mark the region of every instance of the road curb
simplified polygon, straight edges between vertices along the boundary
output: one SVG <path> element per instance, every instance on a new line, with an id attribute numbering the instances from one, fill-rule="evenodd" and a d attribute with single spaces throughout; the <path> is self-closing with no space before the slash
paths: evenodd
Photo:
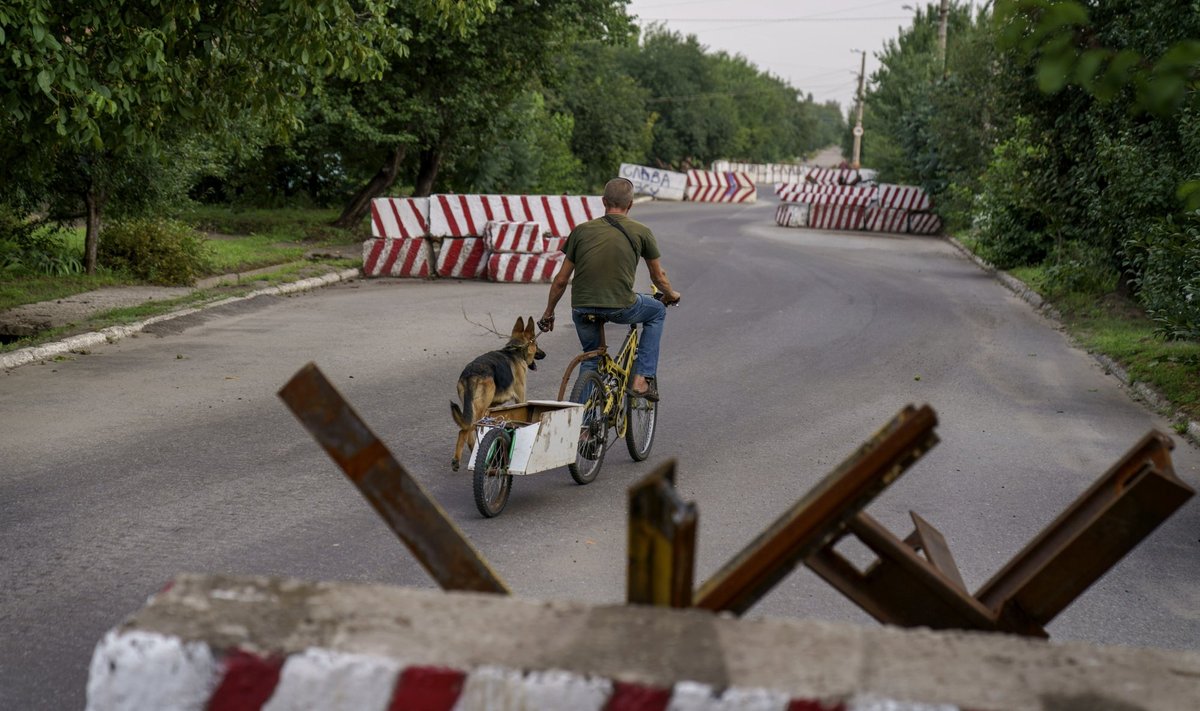
<path id="1" fill-rule="evenodd" d="M 1133 380 L 1125 369 L 1110 357 L 1088 350 L 1088 354 L 1099 363 L 1106 373 L 1115 377 L 1154 411 L 1186 425 L 1186 430 L 1181 434 L 1194 444 L 1200 446 L 1200 423 L 1190 419 L 1163 395 L 1144 382 Z M 946 240 L 980 268 L 995 276 L 1000 282 L 1045 316 L 1061 326 L 1061 313 L 1050 305 L 1043 297 L 1019 279 L 999 269 L 976 255 L 954 237 L 947 235 Z"/>
<path id="2" fill-rule="evenodd" d="M 253 291 L 243 296 L 227 298 L 197 307 L 191 307 L 151 317 L 135 323 L 108 327 L 97 331 L 69 337 L 59 341 L 17 350 L 0 356 L 0 369 L 9 370 L 29 363 L 42 361 L 63 354 L 82 350 L 106 343 L 112 343 L 142 331 L 150 325 L 197 313 L 207 309 L 247 300 L 266 295 L 281 295 L 311 290 L 341 281 L 358 278 L 360 269 L 348 269 L 341 271 Z"/>

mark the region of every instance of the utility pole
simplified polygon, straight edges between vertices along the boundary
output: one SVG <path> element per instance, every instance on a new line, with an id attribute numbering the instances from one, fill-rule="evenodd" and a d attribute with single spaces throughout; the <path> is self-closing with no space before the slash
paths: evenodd
<path id="1" fill-rule="evenodd" d="M 949 0 L 941 0 L 939 14 L 938 39 L 938 60 L 945 75 L 946 69 L 947 33 L 947 29 L 949 9 Z"/>
<path id="2" fill-rule="evenodd" d="M 854 139 L 853 142 L 853 153 L 851 167 L 855 169 L 860 169 L 861 143 L 863 132 L 863 116 L 865 89 L 865 62 L 866 52 L 861 50 L 853 50 L 861 53 L 861 66 L 859 74 L 858 89 L 857 117 L 856 124 L 852 131 Z"/>

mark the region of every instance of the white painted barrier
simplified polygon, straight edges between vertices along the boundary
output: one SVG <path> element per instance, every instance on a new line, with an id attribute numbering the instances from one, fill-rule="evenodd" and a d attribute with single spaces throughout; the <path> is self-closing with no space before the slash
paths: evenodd
<path id="1" fill-rule="evenodd" d="M 181 575 L 136 613 L 101 638 L 92 655 L 87 686 L 87 711 L 215 711 L 384 710 L 496 711 L 935 711 L 1068 708 L 1191 709 L 1196 705 L 1200 655 L 1192 651 L 1142 649 L 1026 639 L 1005 635 L 857 626 L 801 619 L 741 618 L 695 610 L 528 600 L 507 596 L 247 577 Z"/>
<path id="2" fill-rule="evenodd" d="M 790 183 L 797 183 L 803 181 L 810 168 L 802 164 L 756 163 L 733 162 L 726 160 L 718 160 L 711 163 L 711 170 L 717 172 L 741 172 L 748 173 L 756 184 L 766 184 L 779 182 Z"/>
<path id="3" fill-rule="evenodd" d="M 808 204 L 802 203 L 781 203 L 777 208 L 775 217 L 776 223 L 780 226 L 801 228 L 808 227 L 808 217 L 810 208 Z"/>
<path id="4" fill-rule="evenodd" d="M 399 198 L 374 198 L 371 203 L 372 235 L 377 238 L 402 239 L 428 236 L 430 198 L 426 197 L 413 198 L 409 197 Z"/>
<path id="5" fill-rule="evenodd" d="M 430 247 L 425 238 L 418 237 L 409 239 L 374 239 L 363 242 L 363 274 L 367 277 L 409 277 L 426 278 L 430 276 L 430 266 L 432 259 Z"/>
<path id="6" fill-rule="evenodd" d="M 756 202 L 757 198 L 755 184 L 748 174 L 733 172 L 720 173 L 711 171 L 691 170 L 688 173 L 687 200 L 697 202 L 748 203 Z"/>
<path id="7" fill-rule="evenodd" d="M 537 253 L 545 252 L 545 247 L 541 232 L 541 225 L 536 222 L 511 222 L 491 221 L 486 224 L 484 239 L 488 250 L 492 252 Z"/>
<path id="8" fill-rule="evenodd" d="M 485 279 L 487 275 L 487 266 L 488 254 L 484 238 L 469 237 L 467 238 L 443 238 L 437 259 L 437 274 L 442 277 L 466 279 Z"/>
<path id="9" fill-rule="evenodd" d="M 633 164 L 622 163 L 619 170 L 619 175 L 631 181 L 637 194 L 649 195 L 660 200 L 673 200 L 678 201 L 684 199 L 688 182 L 688 174 Z"/>
<path id="10" fill-rule="evenodd" d="M 809 219 L 809 227 L 814 229 L 831 230 L 862 230 L 865 207 L 853 205 L 811 205 Z"/>
<path id="11" fill-rule="evenodd" d="M 490 253 L 487 263 L 487 278 L 493 282 L 514 283 L 546 283 L 551 281 L 565 259 L 565 254 L 560 253 L 550 254 Z"/>
<path id="12" fill-rule="evenodd" d="M 440 194 L 432 196 L 430 204 L 429 235 L 436 237 L 454 237 L 483 236 L 486 224 L 490 221 L 525 222 L 538 222 L 546 236 L 566 237 L 575 226 L 605 214 L 600 196 L 534 195 L 474 195 Z"/>
<path id="13" fill-rule="evenodd" d="M 906 210 L 878 207 L 868 207 L 864 214 L 863 229 L 868 231 L 883 232 L 901 234 L 908 232 L 908 220 L 909 214 Z"/>
<path id="14" fill-rule="evenodd" d="M 879 189 L 879 207 L 901 209 L 916 212 L 929 211 L 933 205 L 930 197 L 922 188 L 915 186 L 880 184 Z"/>

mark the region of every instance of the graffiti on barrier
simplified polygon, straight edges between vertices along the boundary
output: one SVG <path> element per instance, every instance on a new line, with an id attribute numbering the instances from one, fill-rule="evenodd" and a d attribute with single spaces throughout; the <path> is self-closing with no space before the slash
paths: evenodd
<path id="1" fill-rule="evenodd" d="M 638 165 L 625 163 L 620 165 L 620 176 L 629 179 L 633 184 L 636 193 L 646 195 L 665 200 L 683 200 L 687 182 L 687 174 Z"/>

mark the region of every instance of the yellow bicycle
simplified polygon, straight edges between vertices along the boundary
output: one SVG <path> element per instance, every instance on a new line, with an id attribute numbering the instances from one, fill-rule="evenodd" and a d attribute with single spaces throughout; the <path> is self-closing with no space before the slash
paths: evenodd
<path id="1" fill-rule="evenodd" d="M 580 485 L 591 483 L 598 474 L 611 437 L 624 438 L 630 455 L 636 462 L 648 458 L 654 440 L 658 404 L 629 394 L 629 387 L 637 355 L 640 331 L 637 324 L 632 324 L 615 358 L 608 353 L 604 330 L 607 321 L 602 315 L 585 316 L 599 326 L 601 339 L 599 348 L 577 356 L 568 367 L 560 385 L 558 399 L 562 400 L 571 373 L 580 362 L 598 357 L 598 369 L 582 371 L 571 391 L 570 401 L 584 404 L 583 419 L 575 462 L 567 465 L 572 477 Z"/>

